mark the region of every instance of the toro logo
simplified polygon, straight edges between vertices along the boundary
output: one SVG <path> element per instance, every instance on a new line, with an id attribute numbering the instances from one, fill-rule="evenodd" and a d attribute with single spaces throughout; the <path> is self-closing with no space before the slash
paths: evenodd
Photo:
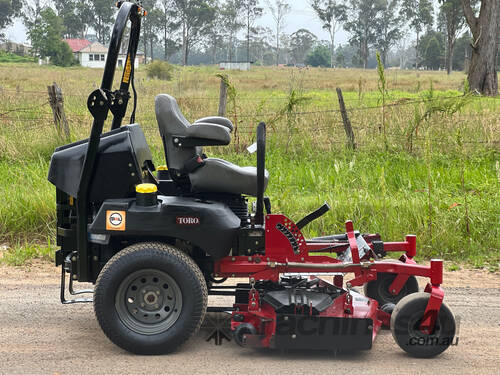
<path id="1" fill-rule="evenodd" d="M 126 219 L 126 212 L 124 211 L 106 211 L 106 230 L 121 231 L 125 231 Z"/>
<path id="2" fill-rule="evenodd" d="M 197 217 L 191 217 L 184 216 L 180 217 L 177 217 L 176 220 L 177 225 L 188 226 L 193 226 L 200 225 L 200 219 Z"/>

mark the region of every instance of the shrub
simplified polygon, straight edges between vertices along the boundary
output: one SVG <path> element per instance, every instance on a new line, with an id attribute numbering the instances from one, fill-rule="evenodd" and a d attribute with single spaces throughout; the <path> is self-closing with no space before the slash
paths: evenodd
<path id="1" fill-rule="evenodd" d="M 173 66 L 167 62 L 159 60 L 155 60 L 146 66 L 147 76 L 150 78 L 157 78 L 161 80 L 172 80 Z"/>

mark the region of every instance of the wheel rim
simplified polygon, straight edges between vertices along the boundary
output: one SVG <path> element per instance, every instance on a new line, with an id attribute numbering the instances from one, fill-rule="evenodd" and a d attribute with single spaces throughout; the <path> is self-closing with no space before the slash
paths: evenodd
<path id="1" fill-rule="evenodd" d="M 176 322 L 180 315 L 182 308 L 182 294 L 180 288 L 173 278 L 166 273 L 162 271 L 154 269 L 146 269 L 132 273 L 121 282 L 116 295 L 115 306 L 117 312 L 120 319 L 125 326 L 136 333 L 144 335 L 152 335 L 159 334 L 166 331 Z"/>
<path id="2" fill-rule="evenodd" d="M 382 282 L 377 283 L 378 288 L 378 295 L 383 299 L 384 303 L 392 303 L 397 304 L 407 293 L 407 286 L 405 282 L 399 293 L 395 295 L 390 292 L 389 288 L 395 278 L 389 277 L 384 277 Z"/>

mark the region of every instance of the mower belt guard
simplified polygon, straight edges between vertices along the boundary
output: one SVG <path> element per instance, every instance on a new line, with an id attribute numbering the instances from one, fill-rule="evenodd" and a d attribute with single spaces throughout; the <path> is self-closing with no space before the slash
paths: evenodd
<path id="1" fill-rule="evenodd" d="M 355 350 L 366 350 L 371 349 L 373 336 L 373 323 L 372 319 L 350 318 L 315 316 L 303 315 L 277 315 L 276 331 L 273 348 L 282 349 L 319 350 L 333 350 L 340 349 L 348 351 Z"/>

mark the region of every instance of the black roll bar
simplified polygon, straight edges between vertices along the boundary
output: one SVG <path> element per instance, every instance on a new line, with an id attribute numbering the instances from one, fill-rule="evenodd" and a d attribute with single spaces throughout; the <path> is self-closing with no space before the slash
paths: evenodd
<path id="1" fill-rule="evenodd" d="M 255 223 L 258 225 L 262 225 L 264 222 L 264 198 L 265 176 L 265 165 L 266 131 L 266 124 L 262 121 L 257 128 L 257 196 L 255 218 Z"/>
<path id="2" fill-rule="evenodd" d="M 114 26 L 108 51 L 101 87 L 90 95 L 87 103 L 89 110 L 94 118 L 85 158 L 82 169 L 76 203 L 77 209 L 77 250 L 78 254 L 77 271 L 79 281 L 88 281 L 90 268 L 88 245 L 88 239 L 89 193 L 98 152 L 100 140 L 104 124 L 111 109 L 113 116 L 111 129 L 116 129 L 120 127 L 125 114 L 130 95 L 128 90 L 133 79 L 135 59 L 140 35 L 141 17 L 145 12 L 139 5 L 126 1 L 118 1 L 116 5 L 119 10 Z M 121 45 L 122 37 L 127 25 L 128 20 L 132 21 L 128 49 L 120 86 L 117 92 L 111 93 L 112 86 Z"/>

